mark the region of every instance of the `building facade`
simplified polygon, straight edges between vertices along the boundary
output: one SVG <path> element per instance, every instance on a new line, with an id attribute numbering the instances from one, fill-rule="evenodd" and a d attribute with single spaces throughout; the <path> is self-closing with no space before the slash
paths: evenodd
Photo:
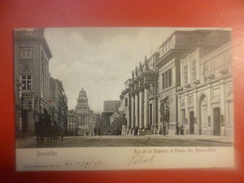
<path id="1" fill-rule="evenodd" d="M 75 109 L 77 113 L 78 117 L 78 126 L 87 125 L 89 121 L 89 117 L 93 114 L 93 112 L 90 108 L 88 104 L 88 100 L 86 91 L 82 88 L 82 89 L 79 93 L 78 99 L 77 100 L 77 104 Z"/>
<path id="2" fill-rule="evenodd" d="M 52 119 L 54 119 L 57 108 L 55 108 L 60 106 L 59 102 L 60 100 L 54 102 L 51 99 L 54 94 L 54 90 L 50 90 L 50 83 L 49 62 L 52 57 L 52 54 L 44 36 L 44 29 L 40 29 L 20 30 L 16 29 L 14 33 L 14 65 L 15 93 L 16 135 L 18 137 L 35 134 L 35 123 L 39 121 L 40 114 L 45 110 L 48 112 Z M 63 106 L 67 106 L 67 98 L 61 105 Z M 62 115 L 65 115 L 65 108 L 64 110 Z"/>
<path id="3" fill-rule="evenodd" d="M 49 104 L 45 101 L 49 100 L 49 80 L 50 76 L 49 69 L 49 61 L 52 57 L 52 55 L 44 36 L 44 29 L 35 29 L 30 31 L 24 30 L 15 30 L 15 42 L 14 46 L 15 54 L 14 60 L 15 78 L 15 90 L 16 112 L 16 127 L 17 135 L 22 132 L 25 133 L 25 132 L 29 135 L 34 135 L 34 123 L 38 121 L 38 117 L 41 112 L 45 107 L 49 112 Z"/>
<path id="4" fill-rule="evenodd" d="M 49 101 L 48 102 L 52 105 L 53 109 L 54 112 L 53 117 L 56 122 L 58 122 L 58 125 L 61 125 L 64 129 L 64 131 L 67 135 L 67 111 L 68 113 L 67 99 L 63 86 L 62 81 L 50 77 L 49 87 L 50 87 L 49 97 Z"/>
<path id="5" fill-rule="evenodd" d="M 68 123 L 67 127 L 68 135 L 94 135 L 97 117 L 90 108 L 88 103 L 88 99 L 86 91 L 82 88 L 82 89 L 79 93 L 75 110 L 69 110 L 67 119 Z"/>
<path id="6" fill-rule="evenodd" d="M 68 123 L 67 128 L 68 134 L 69 136 L 76 135 L 77 135 L 78 125 L 78 117 L 75 111 L 73 110 L 69 110 L 68 112 L 67 119 Z"/>
<path id="7" fill-rule="evenodd" d="M 149 59 L 145 58 L 144 64 L 140 63 L 139 67 L 132 71 L 132 79 L 129 79 L 125 84 L 125 88 L 121 93 L 120 97 L 122 101 L 121 103 L 120 110 L 124 112 L 126 118 L 127 124 L 127 134 L 134 135 L 140 135 L 151 134 L 155 133 L 156 127 L 158 103 L 157 90 L 158 86 L 157 79 L 158 79 L 156 70 L 154 66 L 155 59 L 157 58 L 158 54 L 156 53 Z"/>
<path id="8" fill-rule="evenodd" d="M 176 31 L 163 42 L 158 51 L 153 54 L 148 60 L 145 56 L 145 61 L 138 66 L 132 73 L 132 78 L 125 83 L 125 88 L 120 95 L 121 101 L 121 109 L 126 115 L 127 121 L 127 134 L 132 135 L 160 134 L 167 135 L 172 135 L 176 134 L 179 127 L 183 128 L 185 134 L 198 134 L 231 136 L 233 133 L 233 120 L 232 87 L 231 54 L 231 32 L 228 30 L 185 30 L 183 31 Z"/>
<path id="9" fill-rule="evenodd" d="M 111 127 L 110 124 L 110 117 L 114 114 L 115 110 L 117 110 L 120 106 L 121 101 L 119 100 L 107 100 L 109 101 L 104 101 L 102 116 L 100 117 L 102 117 L 101 121 L 102 121 L 98 128 L 99 128 L 99 131 L 101 135 L 111 135 L 112 133 Z"/>
<path id="10" fill-rule="evenodd" d="M 186 134 L 212 135 L 223 136 L 233 136 L 233 98 L 231 56 L 231 43 L 230 40 L 225 44 L 215 49 L 207 55 L 203 54 L 205 47 L 202 45 L 192 50 L 181 59 L 181 68 L 182 78 L 184 78 L 181 83 L 181 87 L 178 92 L 178 101 L 180 121 L 179 119 L 180 124 L 184 126 Z M 217 41 L 216 39 L 215 44 L 216 46 Z"/>

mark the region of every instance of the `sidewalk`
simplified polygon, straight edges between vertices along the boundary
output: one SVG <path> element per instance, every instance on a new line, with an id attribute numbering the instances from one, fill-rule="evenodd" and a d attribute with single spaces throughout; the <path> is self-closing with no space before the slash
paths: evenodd
<path id="1" fill-rule="evenodd" d="M 138 136 L 130 135 L 124 136 L 118 135 L 120 136 L 68 136 L 63 138 L 65 139 L 74 138 L 79 137 L 77 138 L 88 139 L 149 139 L 147 138 L 156 139 L 165 139 L 169 140 L 170 139 L 175 140 L 179 139 L 188 140 L 196 140 L 203 141 L 218 142 L 222 142 L 233 143 L 234 141 L 232 137 L 218 136 L 197 135 L 165 135 L 167 136 L 161 135 L 150 135 Z"/>
<path id="2" fill-rule="evenodd" d="M 234 143 L 234 139 L 232 137 L 220 136 L 215 136 L 199 135 L 165 135 L 167 136 L 159 135 L 147 135 L 148 137 L 153 138 L 157 138 L 174 139 L 182 139 L 186 140 L 186 139 L 205 141 L 210 141 L 221 142 Z"/>
<path id="3" fill-rule="evenodd" d="M 38 142 L 36 142 L 36 137 L 26 137 L 25 139 L 21 138 L 17 138 L 16 141 L 16 148 L 21 148 L 26 147 L 30 145 L 34 145 Z"/>
<path id="4" fill-rule="evenodd" d="M 139 136 L 135 136 L 131 135 L 123 136 L 119 135 L 121 136 L 65 136 L 64 139 L 64 144 L 67 139 L 68 142 L 73 139 L 84 139 L 82 140 L 91 139 L 102 139 L 106 140 L 111 139 L 123 139 L 127 140 L 138 139 L 156 139 L 175 140 L 184 140 L 199 141 L 214 142 L 227 143 L 229 144 L 230 143 L 234 144 L 234 142 L 233 138 L 229 137 L 216 136 L 196 135 L 165 135 L 167 136 L 159 135 L 151 135 Z M 16 148 L 23 148 L 36 145 L 36 138 L 34 137 L 26 137 L 26 139 L 16 139 Z"/>

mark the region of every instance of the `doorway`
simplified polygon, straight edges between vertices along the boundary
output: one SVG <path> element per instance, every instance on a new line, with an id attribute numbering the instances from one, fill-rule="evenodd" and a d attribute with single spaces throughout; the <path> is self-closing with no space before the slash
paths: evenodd
<path id="1" fill-rule="evenodd" d="M 22 131 L 27 129 L 27 112 L 28 111 L 24 110 L 23 109 L 21 117 L 22 119 Z"/>
<path id="2" fill-rule="evenodd" d="M 190 114 L 190 134 L 194 134 L 194 122 L 195 124 L 194 115 L 194 111 L 191 111 Z"/>
<path id="3" fill-rule="evenodd" d="M 213 121 L 214 119 L 213 124 L 214 124 L 213 127 L 214 127 L 213 131 L 213 135 L 220 136 L 220 107 L 217 107 L 213 109 L 213 117 L 214 115 Z"/>
<path id="4" fill-rule="evenodd" d="M 153 125 L 152 124 L 152 114 L 153 116 L 152 111 L 152 104 L 150 104 L 149 107 L 149 126 Z"/>

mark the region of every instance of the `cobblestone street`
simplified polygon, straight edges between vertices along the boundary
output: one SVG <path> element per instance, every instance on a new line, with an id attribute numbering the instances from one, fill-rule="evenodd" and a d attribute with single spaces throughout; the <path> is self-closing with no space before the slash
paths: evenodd
<path id="1" fill-rule="evenodd" d="M 170 136 L 150 135 L 146 136 L 73 136 L 65 137 L 62 143 L 59 138 L 56 142 L 50 143 L 49 144 L 45 138 L 43 146 L 37 145 L 35 137 L 29 137 L 24 140 L 22 139 L 16 139 L 16 148 L 28 148 L 51 147 L 133 147 L 156 146 L 166 146 L 164 147 L 171 146 L 232 146 L 234 141 L 230 138 L 217 136 L 206 136 L 190 135 L 178 136 L 174 135 Z"/>

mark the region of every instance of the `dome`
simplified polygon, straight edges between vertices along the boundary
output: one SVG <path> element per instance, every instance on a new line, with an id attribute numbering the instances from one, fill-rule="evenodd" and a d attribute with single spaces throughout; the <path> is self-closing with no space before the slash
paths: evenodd
<path id="1" fill-rule="evenodd" d="M 82 89 L 79 93 L 81 94 L 82 93 L 86 94 L 86 92 L 82 87 Z"/>
<path id="2" fill-rule="evenodd" d="M 86 99 L 87 97 L 86 91 L 82 88 L 82 89 L 79 93 L 79 99 Z"/>
<path id="3" fill-rule="evenodd" d="M 86 91 L 82 88 L 82 89 L 79 93 L 79 98 L 78 96 L 76 110 L 77 112 L 83 110 L 81 111 L 88 110 L 89 110 L 88 100 Z"/>

